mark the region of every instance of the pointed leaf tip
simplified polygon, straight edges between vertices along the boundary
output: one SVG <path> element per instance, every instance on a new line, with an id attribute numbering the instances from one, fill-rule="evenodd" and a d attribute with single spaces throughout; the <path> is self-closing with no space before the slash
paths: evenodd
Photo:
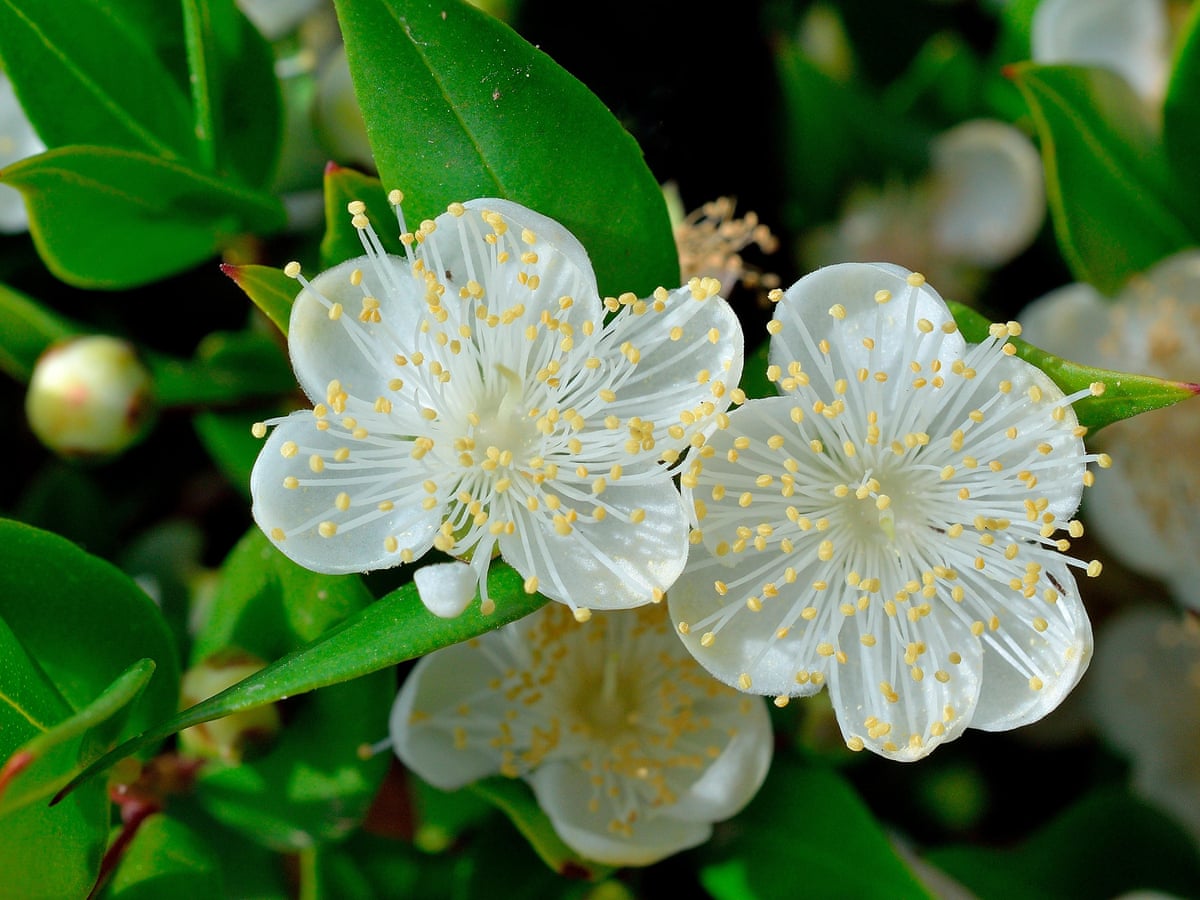
<path id="1" fill-rule="evenodd" d="M 5 791 L 15 778 L 35 760 L 34 754 L 27 750 L 21 750 L 11 756 L 0 770 L 0 797 L 2 797 Z"/>

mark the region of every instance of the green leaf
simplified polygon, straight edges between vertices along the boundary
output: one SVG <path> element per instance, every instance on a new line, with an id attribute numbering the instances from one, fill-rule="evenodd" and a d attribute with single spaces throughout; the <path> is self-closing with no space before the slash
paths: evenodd
<path id="1" fill-rule="evenodd" d="M 292 304 L 299 291 L 299 284 L 280 269 L 259 265 L 240 265 L 222 264 L 221 270 L 235 282 L 286 338 L 288 331 Z"/>
<path id="2" fill-rule="evenodd" d="M 1077 280 L 1089 282 L 1105 294 L 1115 294 L 1127 278 L 1173 252 L 1195 243 L 1193 234 L 1174 211 L 1161 148 L 1148 123 L 1144 106 L 1121 76 L 1100 68 L 1017 64 L 1007 70 L 1028 103 L 1039 136 L 1049 204 L 1060 249 Z"/>
<path id="3" fill-rule="evenodd" d="M 183 0 L 185 41 L 191 77 L 194 129 L 204 170 L 231 175 L 250 186 L 263 187 L 269 183 L 278 159 L 282 137 L 282 103 L 279 84 L 274 74 L 274 55 L 268 43 L 231 0 Z"/>
<path id="4" fill-rule="evenodd" d="M 156 668 L 152 660 L 144 659 L 133 664 L 90 704 L 74 715 L 37 734 L 9 756 L 8 761 L 0 771 L 0 816 L 52 794 L 86 766 L 112 747 L 133 705 L 141 695 Z"/>
<path id="5" fill-rule="evenodd" d="M 5 769 L 7 811 L 0 818 L 0 863 L 4 892 L 13 896 L 85 897 L 96 878 L 107 837 L 110 806 L 103 781 L 88 785 L 54 808 L 28 801 L 58 783 L 118 739 L 170 714 L 177 706 L 178 670 L 170 636 L 150 598 L 109 563 L 87 554 L 61 537 L 15 522 L 0 520 L 0 758 L 10 760 Z M 146 685 L 149 669 L 143 658 L 157 660 L 159 673 Z"/>
<path id="6" fill-rule="evenodd" d="M 284 350 L 272 336 L 250 331 L 213 333 L 207 336 L 197 348 L 194 359 L 186 361 L 165 357 L 150 357 L 150 366 L 154 382 L 155 401 L 162 407 L 225 405 L 251 399 L 287 393 L 296 390 L 296 382 Z"/>
<path id="7" fill-rule="evenodd" d="M 51 344 L 77 333 L 78 329 L 74 324 L 46 308 L 33 299 L 5 285 L 0 284 L 0 319 L 4 324 L 0 337 L 0 370 L 18 381 L 28 382 L 38 357 Z"/>
<path id="8" fill-rule="evenodd" d="M 1041 350 L 1018 338 L 1010 338 L 1018 357 L 1041 369 L 1068 395 L 1088 388 L 1092 383 L 1101 382 L 1106 387 L 1101 395 L 1083 398 L 1072 405 L 1080 422 L 1092 433 L 1108 424 L 1200 395 L 1200 385 L 1170 381 L 1153 376 L 1124 373 L 1081 365 Z M 986 340 L 991 322 L 973 309 L 955 301 L 947 302 L 965 339 L 976 344 Z"/>
<path id="9" fill-rule="evenodd" d="M 180 673 L 171 636 L 155 604 L 133 581 L 109 563 L 91 555 L 61 537 L 21 523 L 0 519 L 0 615 L 29 655 L 75 713 L 86 708 L 137 660 L 153 659 L 158 670 L 134 708 L 122 735 L 132 734 L 176 710 Z"/>
<path id="10" fill-rule="evenodd" d="M 330 164 L 326 167 L 324 181 L 325 231 L 320 247 L 321 267 L 325 269 L 364 254 L 358 230 L 353 227 L 347 208 L 350 201 L 363 201 L 386 250 L 400 255 L 404 251 L 398 237 L 386 190 L 378 179 L 345 167 Z"/>
<path id="11" fill-rule="evenodd" d="M 383 185 L 405 191 L 405 215 L 410 224 L 441 214 L 450 202 L 486 197 L 510 198 L 558 221 L 580 240 L 592 258 L 601 292 L 615 294 L 630 290 L 645 295 L 660 285 L 672 287 L 679 283 L 678 261 L 665 201 L 633 138 L 585 86 L 504 24 L 462 0 L 338 0 L 336 5 L 357 95 Z"/>
<path id="12" fill-rule="evenodd" d="M 1200 176 L 1197 172 L 1196 162 L 1200 157 L 1200 6 L 1193 5 L 1178 41 L 1176 54 L 1164 101 L 1162 131 L 1164 151 L 1171 171 L 1173 189 L 1178 190 L 1185 201 L 1178 205 L 1182 213 L 1188 215 L 1188 222 L 1194 234 L 1200 234 Z"/>
<path id="13" fill-rule="evenodd" d="M 167 896 L 174 900 L 207 900 L 214 897 L 227 896 L 221 875 L 217 854 L 203 839 L 184 823 L 163 813 L 154 813 L 142 821 L 114 871 L 104 896 L 108 900 L 158 900 Z"/>
<path id="14" fill-rule="evenodd" d="M 237 712 L 359 677 L 493 630 L 531 613 L 548 601 L 540 595 L 525 594 L 523 578 L 508 565 L 496 560 L 489 569 L 488 591 L 498 608 L 489 616 L 483 615 L 477 602 L 456 619 L 441 619 L 428 612 L 420 602 L 415 585 L 409 583 L 378 600 L 311 643 L 284 656 L 238 684 L 149 729 L 101 759 L 59 793 L 60 798 L 78 784 L 122 758 L 158 742 L 184 728 Z"/>
<path id="15" fill-rule="evenodd" d="M 1173 896 L 1191 896 L 1200 882 L 1200 852 L 1185 832 L 1163 814 L 1120 788 L 1109 788 L 1093 791 L 1015 848 L 996 849 L 974 846 L 948 846 L 926 853 L 927 860 L 959 881 L 981 900 L 1000 900 L 1018 896 L 1032 900 L 1053 900 L 1065 897 L 1114 897 L 1133 891 L 1154 891 Z"/>
<path id="16" fill-rule="evenodd" d="M 388 766 L 384 755 L 365 760 L 358 757 L 358 747 L 375 743 L 387 732 L 387 717 L 395 692 L 395 680 L 391 672 L 378 671 L 329 687 L 289 706 L 288 723 L 265 754 L 235 766 L 209 762 L 195 787 L 198 799 L 215 817 L 268 846 L 296 851 L 318 842 L 341 838 L 362 821 Z M 193 666 L 208 658 L 232 652 L 247 653 L 260 659 L 274 659 L 306 645 L 372 602 L 360 577 L 323 575 L 300 567 L 279 553 L 257 528 L 251 531 L 238 543 L 222 567 L 220 586 L 192 648 Z"/>
<path id="17" fill-rule="evenodd" d="M 278 199 L 242 188 L 178 162 L 135 151 L 92 146 L 59 147 L 5 168 L 2 181 L 24 193 L 33 239 L 41 257 L 56 276 L 73 285 L 88 288 L 125 288 L 144 284 L 181 271 L 214 255 L 244 232 L 269 233 L 284 226 L 284 213 Z"/>
<path id="18" fill-rule="evenodd" d="M 469 789 L 487 800 L 505 813 L 545 863 L 558 874 L 595 881 L 601 880 L 614 871 L 612 867 L 583 858 L 565 844 L 555 831 L 549 819 L 538 804 L 529 787 L 522 781 L 497 776 L 474 783 Z"/>
<path id="19" fill-rule="evenodd" d="M 196 160 L 195 144 L 188 101 L 175 77 L 152 50 L 153 39 L 138 18 L 113 15 L 96 3 L 85 0 L 0 0 L 0 57 L 23 108 L 42 140 L 50 147 L 78 144 L 103 144 L 176 160 Z"/>
<path id="20" fill-rule="evenodd" d="M 3 889 L 6 896 L 25 898 L 71 898 L 87 897 L 98 875 L 107 840 L 110 804 L 103 781 L 85 786 L 62 803 L 52 808 L 40 803 L 26 806 L 0 818 L 0 872 L 4 872 Z"/>
<path id="21" fill-rule="evenodd" d="M 738 817 L 728 842 L 719 839 L 711 846 L 710 860 L 700 870 L 700 882 L 718 900 L 766 900 L 795 897 L 797 873 L 802 873 L 805 896 L 890 900 L 931 897 L 891 846 L 883 830 L 849 784 L 834 771 L 821 766 L 800 764 L 793 757 L 776 755 L 765 786 Z"/>

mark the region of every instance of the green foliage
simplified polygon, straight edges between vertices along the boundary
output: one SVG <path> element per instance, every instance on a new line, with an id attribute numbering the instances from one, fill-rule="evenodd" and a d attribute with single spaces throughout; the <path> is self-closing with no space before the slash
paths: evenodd
<path id="1" fill-rule="evenodd" d="M 502 23 L 461 0 L 343 0 L 336 4 L 351 68 L 379 173 L 386 188 L 403 190 L 410 226 L 444 212 L 448 203 L 482 196 L 512 199 L 562 223 L 588 248 L 601 291 L 615 295 L 630 290 L 645 296 L 656 287 L 678 285 L 677 259 L 662 193 L 642 159 L 638 145 L 585 86 Z M 544 117 L 555 110 L 554 128 Z"/>
<path id="2" fill-rule="evenodd" d="M 1060 247 L 1077 280 L 1089 282 L 1105 294 L 1114 294 L 1131 274 L 1141 272 L 1166 255 L 1195 243 L 1195 235 L 1176 207 L 1180 199 L 1173 191 L 1162 150 L 1143 105 L 1123 79 L 1107 70 L 1077 67 L 1022 64 L 1012 67 L 1012 76 L 1028 103 L 1041 141 L 1049 202 Z"/>
<path id="3" fill-rule="evenodd" d="M 1115 896 L 1140 890 L 1159 891 L 1168 895 L 1189 896 L 1200 882 L 1200 851 L 1177 826 L 1161 813 L 1122 790 L 1111 789 L 1092 792 L 1014 848 L 994 849 L 971 846 L 949 846 L 929 852 L 928 860 L 952 876 L 982 900 L 997 900 L 1018 895 L 1036 900 L 1055 898 Z"/>
<path id="4" fill-rule="evenodd" d="M 1129 775 L 1082 738 L 1052 798 L 1029 794 L 1043 826 L 995 821 L 998 774 L 1009 762 L 970 747 L 967 766 L 927 759 L 914 812 L 903 806 L 902 775 L 837 748 L 838 770 L 817 763 L 833 713 L 797 726 L 793 709 L 773 711 L 779 750 L 764 789 L 703 846 L 640 871 L 616 872 L 567 848 L 523 782 L 496 777 L 450 794 L 421 783 L 384 749 L 390 704 L 411 660 L 517 620 L 545 604 L 503 560 L 492 562 L 488 587 L 497 612 L 438 619 L 419 602 L 410 565 L 365 577 L 318 575 L 290 563 L 250 524 L 248 478 L 262 443 L 249 428 L 305 404 L 289 365 L 285 339 L 298 284 L 282 267 L 296 259 L 309 277 L 363 251 L 346 204 L 362 200 L 386 251 L 404 253 L 387 190 L 402 189 L 408 229 L 460 199 L 506 197 L 560 221 L 586 246 L 604 294 L 676 286 L 680 267 L 660 185 L 701 150 L 752 143 L 763 171 L 711 171 L 711 179 L 679 180 L 687 197 L 739 193 L 762 175 L 760 217 L 783 237 L 783 251 L 766 264 L 790 284 L 807 230 L 834 219 L 855 186 L 921 177 L 936 133 L 972 117 L 998 117 L 1035 134 L 1042 155 L 1052 222 L 1027 256 L 998 273 L 987 304 L 1013 316 L 1040 291 L 1073 276 L 1109 295 L 1170 253 L 1200 244 L 1200 4 L 1181 19 L 1163 108 L 1151 110 L 1112 72 L 1029 61 L 1034 0 L 995 4 L 766 3 L 727 10 L 763 28 L 758 82 L 722 31 L 653 35 L 669 66 L 645 77 L 637 48 L 582 38 L 533 38 L 554 18 L 547 8 L 503 22 L 462 0 L 337 0 L 324 19 L 272 43 L 228 0 L 0 0 L 0 65 L 48 150 L 2 167 L 0 185 L 19 190 L 30 218 L 30 237 L 0 235 L 0 367 L 16 424 L 0 517 L 0 894 L 24 897 L 462 898 L 504 895 L 572 900 L 656 896 L 664 885 L 721 900 L 793 897 L 929 898 L 901 844 L 937 847 L 920 855 L 980 897 L 1107 897 L 1146 887 L 1188 897 L 1200 881 L 1196 840 L 1125 788 Z M 161 413 L 148 440 L 122 458 L 78 465 L 50 458 L 23 425 L 19 396 L 41 352 L 60 338 L 94 332 L 121 334 L 141 349 Z M 1086 367 L 1013 338 L 1017 353 L 1071 394 L 1103 381 L 1107 390 L 1074 406 L 1089 431 L 1194 396 L 1196 385 Z M 343 40 L 374 162 L 359 171 L 340 160 L 299 174 L 280 160 L 324 160 L 320 143 L 283 146 L 298 134 L 312 138 L 332 47 Z M 236 754 L 198 759 L 181 731 L 273 706 L 281 726 Z M 255 674 L 181 712 L 180 669 L 240 654 L 266 663 Z M 711 97 L 672 142 L 666 165 L 650 151 L 704 68 L 720 68 L 739 100 Z M 824 14 L 847 52 L 833 60 L 797 40 L 801 12 Z M 765 342 L 749 348 L 742 387 L 749 397 L 771 396 Z M 574 77 L 588 58 L 640 80 L 607 93 Z M 967 303 L 950 303 L 965 338 L 984 340 L 989 321 Z M 977 792 L 955 817 L 939 805 L 965 770 Z M 598 13 L 645 32 L 648 10 L 615 8 Z M 733 296 L 750 334 L 762 335 L 754 300 Z M 1124 575 L 1121 602 L 1158 588 Z M 657 99 L 666 109 L 639 117 L 638 103 Z M 1109 603 L 1086 598 L 1098 624 Z M 310 197 L 281 193 L 280 185 L 315 189 Z"/>
<path id="5" fill-rule="evenodd" d="M 716 843 L 714 857 L 705 861 L 699 874 L 704 887 L 718 900 L 767 900 L 794 897 L 801 883 L 806 894 L 813 897 L 904 898 L 927 900 L 931 896 L 909 869 L 850 785 L 831 768 L 802 763 L 786 755 L 775 758 L 765 786 L 738 819 L 739 826 L 727 840 Z"/>

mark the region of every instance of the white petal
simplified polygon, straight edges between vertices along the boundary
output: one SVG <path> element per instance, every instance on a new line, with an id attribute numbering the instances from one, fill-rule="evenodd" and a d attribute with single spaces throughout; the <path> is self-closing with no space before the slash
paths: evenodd
<path id="1" fill-rule="evenodd" d="M 467 564 L 459 562 L 446 562 L 426 565 L 418 569 L 413 576 L 421 601 L 430 612 L 442 618 L 457 618 L 474 599 L 478 585 L 476 574 Z"/>
<path id="2" fill-rule="evenodd" d="M 722 297 L 715 295 L 697 299 L 686 286 L 667 294 L 662 313 L 650 309 L 641 316 L 623 312 L 611 332 L 610 353 L 619 355 L 618 347 L 627 341 L 641 354 L 632 374 L 618 382 L 616 402 L 606 404 L 601 412 L 625 419 L 636 417 L 656 423 L 657 442 L 647 459 L 652 462 L 668 447 L 685 448 L 695 430 L 711 425 L 711 416 L 670 437 L 666 430 L 707 402 L 713 404 L 717 413 L 729 407 L 730 393 L 740 383 L 744 358 L 744 337 L 736 313 Z"/>
<path id="3" fill-rule="evenodd" d="M 413 336 L 426 311 L 419 283 L 413 278 L 405 261 L 398 257 L 383 257 L 376 260 L 366 256 L 355 258 L 323 272 L 298 294 L 291 311 L 288 342 L 291 359 L 299 382 L 314 404 L 326 402 L 329 382 L 337 380 L 348 396 L 370 407 L 379 396 L 389 396 L 388 380 L 398 374 L 393 359 L 396 353 L 417 351 Z M 364 297 L 368 295 L 379 302 L 380 322 L 360 321 Z M 332 304 L 342 305 L 341 314 L 330 317 Z M 351 275 L 361 271 L 361 284 L 352 284 Z"/>
<path id="4" fill-rule="evenodd" d="M 311 412 L 295 412 L 278 424 L 265 443 L 251 474 L 252 512 L 257 523 L 283 553 L 307 569 L 332 574 L 362 572 L 401 564 L 401 552 L 408 548 L 416 558 L 428 550 L 441 519 L 441 509 L 423 510 L 421 482 L 427 473 L 415 470 L 406 442 L 396 441 L 394 454 L 385 445 L 383 455 L 372 460 L 360 457 L 363 447 L 338 426 L 320 431 Z M 337 532 L 328 537 L 321 535 L 321 523 L 333 523 Z M 345 462 L 336 461 L 335 456 L 342 447 L 352 451 Z M 296 487 L 287 488 L 284 479 L 296 479 Z M 314 471 L 314 456 L 320 460 L 320 472 Z M 392 508 L 383 511 L 378 504 L 392 502 Z M 389 537 L 396 539 L 392 549 Z"/>
<path id="5" fill-rule="evenodd" d="M 943 253 L 992 268 L 1006 263 L 1030 245 L 1042 223 L 1046 208 L 1041 159 L 1027 135 L 1003 121 L 982 119 L 963 122 L 936 137 L 931 148 L 935 197 L 933 235 Z"/>
<path id="6" fill-rule="evenodd" d="M 554 268 L 548 268 L 546 263 L 539 259 L 540 268 L 536 270 L 545 284 L 555 284 L 561 276 L 570 283 L 578 281 L 589 296 L 596 297 L 598 293 L 590 260 L 584 247 L 568 228 L 547 216 L 509 200 L 493 198 L 467 200 L 464 204 L 469 210 L 489 210 L 498 213 L 518 232 L 524 229 L 531 231 L 537 240 L 536 247 L 540 256 L 548 249 L 555 255 L 563 257 L 562 261 L 554 264 Z"/>
<path id="7" fill-rule="evenodd" d="M 984 633 L 983 682 L 978 705 L 970 727 L 993 731 L 1009 730 L 1036 721 L 1055 709 L 1080 680 L 1091 659 L 1093 644 L 1091 626 L 1073 577 L 1065 564 L 1047 566 L 1043 581 L 1051 576 L 1062 589 L 1056 602 L 1047 604 L 1040 595 L 1028 599 L 1002 586 L 996 587 L 988 605 L 997 627 L 993 629 L 990 622 Z"/>
<path id="8" fill-rule="evenodd" d="M 757 698 L 741 697 L 734 703 L 726 702 L 705 704 L 712 712 L 707 716 L 716 728 L 722 728 L 735 735 L 720 756 L 710 764 L 705 772 L 679 799 L 669 811 L 673 818 L 688 820 L 721 821 L 736 815 L 755 795 L 765 779 L 773 754 L 774 736 L 765 701 Z"/>
<path id="9" fill-rule="evenodd" d="M 1091 285 L 1081 282 L 1069 284 L 1048 293 L 1027 306 L 1020 314 L 1023 339 L 1046 351 L 1070 360 L 1091 365 L 1103 365 L 1100 354 L 1104 339 L 1110 328 L 1110 312 L 1113 306 Z"/>
<path id="10" fill-rule="evenodd" d="M 1153 102 L 1162 97 L 1167 75 L 1167 43 L 1168 25 L 1164 0 L 1042 0 L 1036 8 L 1031 25 L 1031 48 L 1033 61 L 1050 64 L 1094 65 L 1108 68 L 1123 76 L 1144 99 Z"/>
<path id="11" fill-rule="evenodd" d="M 522 506 L 515 533 L 500 538 L 500 548 L 503 558 L 526 578 L 537 577 L 539 592 L 577 608 L 616 609 L 635 607 L 655 600 L 655 591 L 664 592 L 682 571 L 688 552 L 688 524 L 683 502 L 665 470 L 658 479 L 629 486 L 612 484 L 595 501 L 602 501 L 610 511 L 602 522 L 576 521 L 568 534 L 558 534 L 548 514 L 526 514 Z M 642 510 L 645 519 L 635 525 L 629 521 L 635 510 Z"/>
<path id="12" fill-rule="evenodd" d="M 788 289 L 776 306 L 775 316 L 783 326 L 770 340 L 769 362 L 787 372 L 790 363 L 798 361 L 819 396 L 832 399 L 836 379 L 852 377 L 861 367 L 884 371 L 895 377 L 908 373 L 908 366 L 915 358 L 925 365 L 938 358 L 947 366 L 961 355 L 966 342 L 958 332 L 944 333 L 941 326 L 954 322 L 948 308 L 934 289 L 921 280 L 915 286 L 908 283 L 909 271 L 890 264 L 847 263 L 829 266 L 806 275 Z M 916 341 L 918 321 L 924 319 L 934 326 L 930 337 L 937 336 L 937 343 Z M 820 352 L 819 340 L 829 339 L 829 354 Z M 887 291 L 888 301 L 878 303 L 879 291 Z M 863 345 L 864 340 L 874 341 L 873 351 Z"/>
<path id="13" fill-rule="evenodd" d="M 427 782 L 444 790 L 452 790 L 501 771 L 501 748 L 492 740 L 500 735 L 506 706 L 503 695 L 487 687 L 511 662 L 502 643 L 485 635 L 481 639 L 445 647 L 421 659 L 406 678 L 391 711 L 389 726 L 392 747 L 401 760 Z M 488 652 L 481 652 L 481 642 L 487 641 Z"/>
<path id="14" fill-rule="evenodd" d="M 1089 708 L 1107 741 L 1143 762 L 1153 757 L 1174 758 L 1181 754 L 1194 757 L 1196 729 L 1200 726 L 1200 629 L 1188 624 L 1180 614 L 1160 605 L 1128 607 L 1106 622 L 1099 632 L 1094 660 L 1085 688 Z"/>
<path id="15" fill-rule="evenodd" d="M 644 815 L 631 825 L 628 836 L 618 836 L 608 829 L 614 814 L 605 801 L 595 813 L 588 807 L 593 793 L 588 774 L 574 760 L 545 764 L 530 776 L 530 780 L 539 804 L 564 842 L 586 858 L 612 865 L 648 865 L 679 851 L 702 844 L 712 833 L 710 821 L 681 819 L 668 815 Z"/>
<path id="16" fill-rule="evenodd" d="M 819 633 L 824 622 L 809 623 L 798 617 L 797 604 L 799 589 L 790 594 L 782 572 L 790 560 L 782 559 L 774 570 L 758 572 L 762 560 L 748 554 L 736 556 L 732 565 L 725 566 L 704 545 L 693 546 L 687 568 L 668 592 L 669 616 L 680 630 L 683 643 L 701 665 L 720 681 L 744 691 L 748 689 L 759 694 L 778 696 L 802 696 L 819 691 L 829 660 L 817 655 L 813 648 L 825 638 Z M 780 585 L 780 597 L 765 602 L 760 613 L 746 607 L 747 598 L 766 580 Z M 715 587 L 714 581 L 732 585 L 746 578 L 746 587 L 731 588 L 723 597 Z M 786 621 L 789 631 L 784 639 L 776 634 Z M 796 584 L 807 584 L 800 575 Z"/>
<path id="17" fill-rule="evenodd" d="M 927 755 L 937 746 L 958 737 L 970 723 L 980 691 L 982 662 L 979 642 L 953 611 L 940 607 L 914 624 L 903 616 L 887 617 L 876 602 L 870 610 L 847 619 L 842 628 L 840 645 L 847 661 L 834 664 L 829 673 L 829 694 L 845 739 L 894 760 L 911 762 Z M 869 634 L 873 645 L 863 645 L 861 637 Z"/>
<path id="18" fill-rule="evenodd" d="M 17 100 L 10 80 L 0 71 L 0 168 L 46 150 L 45 146 L 38 137 Z M 3 184 L 0 188 L 0 233 L 16 233 L 27 230 L 28 222 L 22 194 L 9 186 Z"/>

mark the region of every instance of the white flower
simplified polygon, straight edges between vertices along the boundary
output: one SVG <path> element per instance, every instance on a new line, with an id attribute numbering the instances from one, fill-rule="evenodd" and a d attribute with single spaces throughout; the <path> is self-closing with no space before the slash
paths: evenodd
<path id="1" fill-rule="evenodd" d="M 307 281 L 292 310 L 288 344 L 298 380 L 316 407 L 254 428 L 259 435 L 276 425 L 255 466 L 251 483 L 256 521 L 283 552 L 306 568 L 331 573 L 366 571 L 413 561 L 432 548 L 470 562 L 474 578 L 444 578 L 444 584 L 480 585 L 484 610 L 490 610 L 485 575 L 496 550 L 526 579 L 526 588 L 565 603 L 586 617 L 580 597 L 596 608 L 623 608 L 658 600 L 683 568 L 687 552 L 687 516 L 669 468 L 727 406 L 742 371 L 741 326 L 712 279 L 695 279 L 673 292 L 661 288 L 647 301 L 628 295 L 601 301 L 586 252 L 560 224 L 510 201 L 482 199 L 459 205 L 404 237 L 409 259 L 385 255 L 358 202 L 350 205 L 368 253 Z M 439 596 L 441 611 L 468 603 L 474 591 L 451 602 Z"/>
<path id="2" fill-rule="evenodd" d="M 1099 630 L 1094 667 L 1085 696 L 1102 735 L 1132 761 L 1132 784 L 1141 794 L 1169 811 L 1200 840 L 1200 708 L 1200 622 L 1157 606 L 1144 606 L 1123 611 Z"/>
<path id="3" fill-rule="evenodd" d="M 826 683 L 847 745 L 902 760 L 918 759 L 968 727 L 1005 730 L 1036 720 L 1056 706 L 1080 678 L 1091 652 L 1091 632 L 1070 568 L 1100 569 L 1060 554 L 1082 527 L 1070 518 L 1091 475 L 1072 404 L 1089 390 L 1066 397 L 1041 371 L 1010 354 L 1017 324 L 995 325 L 987 342 L 968 347 L 942 299 L 917 275 L 892 265 L 843 264 L 812 272 L 780 296 L 771 330 L 769 375 L 783 395 L 750 401 L 719 420 L 719 428 L 690 460 L 682 480 L 700 526 L 687 569 L 667 598 L 688 649 L 718 678 L 743 690 L 786 698 L 815 693 Z"/>
<path id="4" fill-rule="evenodd" d="M 405 764 L 436 787 L 452 790 L 484 777 L 500 774 L 526 779 L 561 839 L 586 858 L 615 865 L 645 865 L 707 840 L 713 823 L 736 814 L 758 790 L 769 767 L 773 743 L 765 702 L 728 689 L 704 673 L 673 635 L 662 605 L 597 615 L 586 625 L 576 624 L 562 606 L 548 605 L 529 617 L 474 640 L 442 649 L 422 659 L 408 676 L 392 710 L 390 729 L 393 747 Z"/>
<path id="5" fill-rule="evenodd" d="M 4 73 L 0 71 L 0 168 L 46 150 L 45 146 L 38 137 L 16 98 L 11 82 Z M 16 189 L 0 183 L 0 233 L 17 233 L 25 231 L 29 225 L 22 195 Z"/>
<path id="6" fill-rule="evenodd" d="M 1098 444 L 1115 456 L 1114 467 L 1089 495 L 1083 512 L 1091 530 L 1119 560 L 1134 569 L 1166 581 L 1181 602 L 1200 607 L 1194 587 L 1200 579 L 1200 557 L 1196 552 L 1196 535 L 1200 533 L 1200 461 L 1193 449 L 1200 443 L 1200 406 L 1193 402 L 1142 414 L 1106 427 L 1097 437 Z M 1161 261 L 1148 272 L 1132 279 L 1115 299 L 1106 299 L 1088 284 L 1077 283 L 1059 289 L 1031 304 L 1021 315 L 1028 339 L 1039 347 L 1080 363 L 1129 372 L 1138 372 L 1184 382 L 1200 381 L 1200 251 L 1185 251 Z"/>
<path id="7" fill-rule="evenodd" d="M 952 295 L 961 297 L 976 292 L 986 273 L 1011 261 L 1031 244 L 1044 221 L 1046 206 L 1041 160 L 1031 140 L 1017 128 L 997 120 L 980 119 L 963 122 L 937 136 L 930 144 L 930 170 L 921 178 L 910 183 L 893 182 L 880 189 L 861 186 L 849 195 L 839 221 L 814 231 L 806 237 L 805 260 L 813 268 L 828 264 L 885 258 L 899 260 L 926 273 Z"/>
<path id="8" fill-rule="evenodd" d="M 1034 12 L 1031 25 L 1031 55 L 1035 63 L 1089 65 L 1110 69 L 1124 78 L 1148 104 L 1160 103 L 1165 91 L 1169 67 L 1169 24 L 1165 0 L 1040 0 Z"/>

